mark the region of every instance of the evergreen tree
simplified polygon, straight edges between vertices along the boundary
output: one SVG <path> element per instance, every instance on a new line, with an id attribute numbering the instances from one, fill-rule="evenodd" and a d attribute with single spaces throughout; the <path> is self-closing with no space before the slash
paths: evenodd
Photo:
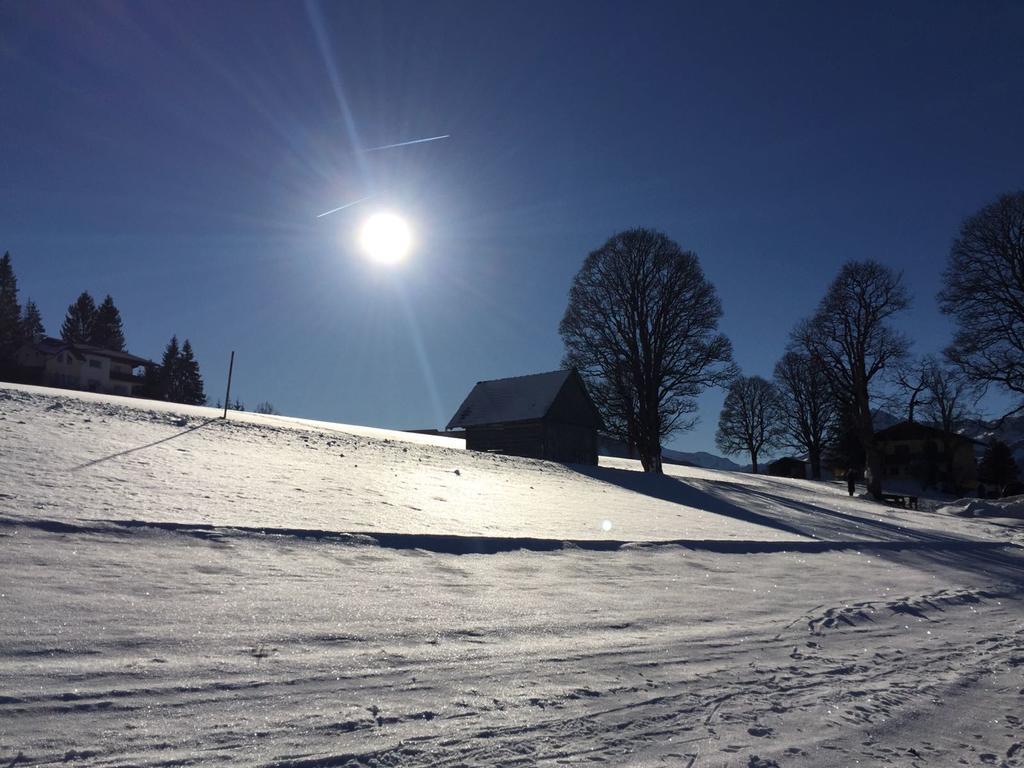
<path id="1" fill-rule="evenodd" d="M 1019 470 L 1010 448 L 1005 442 L 998 440 L 991 440 L 979 464 L 978 471 L 979 479 L 987 483 L 995 484 L 1001 488 L 1018 479 Z"/>
<path id="2" fill-rule="evenodd" d="M 61 328 L 61 337 L 65 342 L 91 344 L 92 333 L 96 318 L 96 306 L 94 300 L 88 292 L 83 292 L 74 303 L 69 306 L 66 316 Z"/>
<path id="3" fill-rule="evenodd" d="M 125 341 L 121 316 L 109 293 L 96 310 L 93 326 L 91 330 L 89 343 L 95 346 L 116 351 L 125 351 Z"/>
<path id="4" fill-rule="evenodd" d="M 169 400 L 173 402 L 180 402 L 180 377 L 179 372 L 181 355 L 176 335 L 175 334 L 165 348 L 159 369 L 160 393 L 161 399 Z"/>
<path id="5" fill-rule="evenodd" d="M 143 397 L 151 399 L 164 399 L 163 387 L 162 366 L 154 364 L 146 366 L 144 371 L 140 394 Z"/>
<path id="6" fill-rule="evenodd" d="M 180 402 L 196 405 L 204 405 L 206 401 L 203 383 L 198 364 L 194 357 L 190 342 L 187 338 L 182 347 L 179 362 L 179 371 L 181 398 Z"/>
<path id="7" fill-rule="evenodd" d="M 27 341 L 33 341 L 35 337 L 45 335 L 45 331 L 40 311 L 34 301 L 29 298 L 24 307 L 21 319 L 21 334 L 23 339 Z"/>
<path id="8" fill-rule="evenodd" d="M 10 253 L 5 253 L 0 260 L 0 367 L 12 357 L 22 338 L 21 331 L 21 311 L 17 297 L 17 283 L 11 262 Z"/>

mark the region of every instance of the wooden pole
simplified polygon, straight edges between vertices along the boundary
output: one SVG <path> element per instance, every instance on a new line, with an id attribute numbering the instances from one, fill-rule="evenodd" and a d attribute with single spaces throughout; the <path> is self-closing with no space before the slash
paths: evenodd
<path id="1" fill-rule="evenodd" d="M 234 351 L 232 351 L 230 357 L 228 378 L 227 381 L 227 389 L 225 398 L 223 419 L 226 419 L 230 398 L 230 393 L 233 369 Z"/>

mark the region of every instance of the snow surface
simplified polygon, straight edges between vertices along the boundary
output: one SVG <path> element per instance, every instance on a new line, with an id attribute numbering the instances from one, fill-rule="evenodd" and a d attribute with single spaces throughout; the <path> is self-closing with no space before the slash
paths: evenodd
<path id="1" fill-rule="evenodd" d="M 0 765 L 485 766 L 550 765 L 681 766 L 1024 765 L 1024 602 L 1024 559 L 1006 526 L 943 509 L 903 512 L 848 496 L 841 485 L 670 466 L 668 478 L 647 478 L 628 460 L 608 459 L 597 469 L 468 453 L 441 438 L 247 414 L 212 422 L 213 410 L 0 384 Z"/>
<path id="2" fill-rule="evenodd" d="M 958 500 L 939 509 L 939 513 L 955 515 L 963 517 L 999 517 L 1024 519 L 1024 496 L 1019 495 L 1000 499 L 977 499 L 971 498 Z"/>

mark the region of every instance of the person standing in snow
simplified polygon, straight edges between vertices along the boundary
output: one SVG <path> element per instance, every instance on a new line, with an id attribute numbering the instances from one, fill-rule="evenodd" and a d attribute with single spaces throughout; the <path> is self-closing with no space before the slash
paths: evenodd
<path id="1" fill-rule="evenodd" d="M 853 496 L 855 491 L 856 471 L 853 467 L 847 470 L 846 477 L 849 496 Z"/>

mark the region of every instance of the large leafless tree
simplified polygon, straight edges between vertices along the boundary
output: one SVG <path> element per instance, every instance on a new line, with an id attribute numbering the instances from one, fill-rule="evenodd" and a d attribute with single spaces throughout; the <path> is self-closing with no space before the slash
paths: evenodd
<path id="1" fill-rule="evenodd" d="M 933 357 L 925 357 L 920 364 L 920 378 L 925 387 L 920 409 L 925 421 L 942 431 L 943 454 L 946 464 L 944 471 L 949 482 L 956 483 L 954 449 L 960 430 L 970 415 L 970 408 L 977 398 L 977 387 L 960 371 L 943 365 Z"/>
<path id="2" fill-rule="evenodd" d="M 821 480 L 821 466 L 823 453 L 837 420 L 839 411 L 831 391 L 829 379 L 821 359 L 801 350 L 791 348 L 775 366 L 774 378 L 781 402 L 781 414 L 785 444 L 803 452 L 811 465 L 812 479 Z"/>
<path id="3" fill-rule="evenodd" d="M 953 342 L 946 355 L 974 381 L 983 385 L 995 384 L 1009 392 L 1024 398 L 1024 191 L 1003 196 L 965 221 L 953 245 L 943 277 L 944 287 L 939 296 L 941 310 L 955 318 L 958 328 Z M 1015 410 L 1024 410 L 1024 399 Z"/>
<path id="4" fill-rule="evenodd" d="M 696 396 L 707 387 L 726 384 L 735 374 L 729 340 L 716 329 L 723 310 L 716 291 L 704 274 L 694 253 L 686 251 L 659 231 L 632 229 L 614 235 L 604 245 L 587 256 L 571 287 L 568 306 L 559 328 L 566 350 L 564 364 L 576 368 L 586 379 L 608 429 L 637 449 L 645 471 L 661 473 L 661 444 L 668 435 L 695 425 Z"/>
<path id="5" fill-rule="evenodd" d="M 909 346 L 906 338 L 888 323 L 891 317 L 909 306 L 909 297 L 899 274 L 875 261 L 845 263 L 810 320 L 801 324 L 794 333 L 795 341 L 821 361 L 835 396 L 849 408 L 851 425 L 865 453 L 867 488 L 877 499 L 881 493 L 881 454 L 875 443 L 871 400 L 877 390 L 878 378 L 886 368 L 904 359 Z"/>
<path id="6" fill-rule="evenodd" d="M 780 445 L 785 431 L 782 415 L 782 406 L 778 391 L 772 383 L 758 376 L 737 377 L 730 386 L 721 411 L 715 440 L 718 448 L 729 455 L 745 452 L 750 454 L 753 474 L 759 470 L 759 457 L 763 451 Z"/>

